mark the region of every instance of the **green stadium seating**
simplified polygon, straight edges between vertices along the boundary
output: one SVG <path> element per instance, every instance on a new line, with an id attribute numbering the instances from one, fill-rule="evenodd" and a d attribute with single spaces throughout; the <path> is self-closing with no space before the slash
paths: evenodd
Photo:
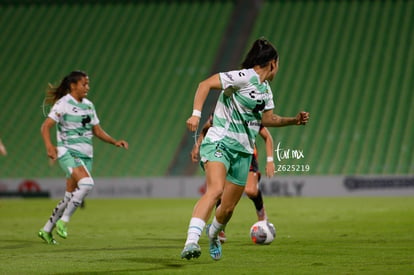
<path id="1" fill-rule="evenodd" d="M 9 151 L 8 158 L 0 158 L 0 178 L 37 177 L 55 177 L 64 175 L 58 166 L 49 167 L 39 128 L 44 118 L 41 107 L 48 82 L 56 84 L 73 69 L 84 69 L 91 77 L 91 89 L 89 97 L 95 104 L 104 129 L 114 137 L 127 139 L 131 146 L 127 152 L 96 140 L 95 147 L 94 175 L 108 177 L 159 176 L 165 174 L 185 129 L 185 121 L 191 113 L 194 93 L 200 79 L 207 77 L 230 13 L 232 9 L 232 3 L 221 2 L 187 1 L 178 2 L 160 1 L 131 2 L 127 1 L 106 1 L 101 4 L 91 1 L 68 4 L 39 3 L 0 4 L 0 59 L 2 63 L 0 82 L 1 87 L 0 98 L 2 109 L 0 134 Z"/>
<path id="2" fill-rule="evenodd" d="M 279 163 L 286 164 L 308 163 L 311 167 L 311 174 L 414 174 L 414 168 L 414 125 L 410 120 L 414 111 L 414 52 L 412 46 L 414 42 L 414 1 L 267 1 L 251 35 L 251 40 L 262 35 L 273 41 L 280 53 L 280 70 L 272 85 L 274 91 L 276 107 L 275 112 L 284 115 L 292 115 L 303 108 L 311 112 L 311 122 L 304 128 L 280 128 L 271 130 L 276 144 L 280 142 L 284 148 L 298 148 L 304 151 L 305 158 L 301 160 L 286 160 Z M 259 138 L 259 147 L 264 148 Z M 260 161 L 264 162 L 264 152 Z"/>
<path id="3" fill-rule="evenodd" d="M 44 118 L 41 106 L 48 83 L 57 84 L 70 70 L 81 69 L 87 71 L 91 79 L 90 99 L 95 103 L 103 127 L 112 136 L 129 140 L 130 148 L 127 152 L 95 140 L 94 177 L 148 177 L 165 175 L 185 132 L 185 121 L 191 112 L 194 93 L 199 81 L 208 76 L 234 5 L 233 1 L 77 1 L 66 4 L 62 1 L 21 1 L 0 1 L 0 100 L 1 104 L 0 135 L 9 150 L 8 157 L 0 157 L 0 178 L 64 177 L 58 165 L 49 166 L 40 132 L 40 126 Z M 265 1 L 250 37 L 251 42 L 263 35 L 274 43 L 280 54 L 280 72 L 272 83 L 277 113 L 291 116 L 303 109 L 311 111 L 311 123 L 305 127 L 270 129 L 276 145 L 280 142 L 285 149 L 301 149 L 305 158 L 298 160 L 285 160 L 276 164 L 310 164 L 312 170 L 306 174 L 414 174 L 414 127 L 410 120 L 414 113 L 414 50 L 414 1 L 320 1 Z M 264 143 L 258 138 L 260 163 L 264 163 Z"/>

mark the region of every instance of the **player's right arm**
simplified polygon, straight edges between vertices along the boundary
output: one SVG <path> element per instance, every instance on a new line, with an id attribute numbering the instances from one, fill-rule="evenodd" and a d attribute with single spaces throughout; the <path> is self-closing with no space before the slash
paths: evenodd
<path id="1" fill-rule="evenodd" d="M 210 77 L 199 83 L 196 93 L 194 98 L 193 109 L 194 110 L 201 112 L 205 101 L 211 89 L 221 89 L 222 87 L 220 79 L 219 74 L 214 74 L 214 75 Z M 187 121 L 187 128 L 191 131 L 196 131 L 198 127 L 200 119 L 200 116 L 195 115 L 193 114 Z"/>
<path id="2" fill-rule="evenodd" d="M 41 134 L 46 148 L 47 154 L 50 159 L 55 160 L 57 159 L 57 147 L 53 145 L 52 140 L 51 142 L 50 132 L 51 128 L 55 126 L 56 122 L 52 119 L 50 117 L 46 118 L 41 127 Z"/>

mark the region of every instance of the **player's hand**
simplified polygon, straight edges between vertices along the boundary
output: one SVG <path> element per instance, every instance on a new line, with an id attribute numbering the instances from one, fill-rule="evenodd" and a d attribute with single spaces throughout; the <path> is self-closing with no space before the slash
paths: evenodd
<path id="1" fill-rule="evenodd" d="M 297 123 L 297 125 L 306 125 L 308 123 L 310 115 L 309 112 L 299 112 L 296 117 Z"/>
<path id="2" fill-rule="evenodd" d="M 199 145 L 197 144 L 195 144 L 192 149 L 191 154 L 190 152 L 192 162 L 197 163 L 199 160 Z"/>
<path id="3" fill-rule="evenodd" d="M 267 162 L 266 165 L 266 176 L 270 178 L 271 177 L 273 177 L 275 172 L 275 167 L 274 162 Z"/>
<path id="4" fill-rule="evenodd" d="M 187 121 L 186 123 L 187 125 L 188 130 L 192 131 L 193 132 L 197 130 L 200 120 L 200 117 L 195 116 L 191 116 Z"/>
<path id="5" fill-rule="evenodd" d="M 129 145 L 128 142 L 127 142 L 123 140 L 118 140 L 120 141 L 116 141 L 114 145 L 117 147 L 119 147 L 123 148 L 128 149 Z"/>
<path id="6" fill-rule="evenodd" d="M 54 166 L 56 162 L 57 161 L 49 158 L 49 166 Z"/>
<path id="7" fill-rule="evenodd" d="M 49 158 L 53 161 L 55 161 L 57 158 L 57 147 L 53 146 L 48 146 L 46 150 L 47 150 L 47 154 Z"/>

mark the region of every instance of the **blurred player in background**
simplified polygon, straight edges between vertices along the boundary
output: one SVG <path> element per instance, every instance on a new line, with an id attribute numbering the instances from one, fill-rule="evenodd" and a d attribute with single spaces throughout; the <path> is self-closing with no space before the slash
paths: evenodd
<path id="1" fill-rule="evenodd" d="M 261 176 L 259 169 L 258 160 L 258 154 L 257 149 L 255 144 L 252 160 L 249 171 L 245 188 L 245 192 L 248 197 L 252 200 L 255 206 L 257 215 L 258 221 L 267 220 L 267 215 L 264 207 L 262 194 L 259 188 L 259 184 Z M 273 145 L 273 139 L 270 133 L 267 128 L 261 125 L 259 132 L 260 136 L 264 139 L 266 147 L 267 160 L 266 167 L 266 176 L 271 178 L 274 174 L 275 168 L 273 160 L 273 154 L 274 150 Z M 191 152 L 191 157 L 193 162 L 199 162 L 199 148 L 208 130 L 213 124 L 213 115 L 211 115 L 208 120 L 204 125 Z M 226 237 L 223 229 L 218 235 L 219 240 L 223 243 L 226 241 Z M 222 203 L 220 198 L 216 204 L 216 209 Z"/>
<path id="2" fill-rule="evenodd" d="M 0 154 L 4 156 L 8 155 L 7 154 L 7 150 L 1 139 L 0 140 Z"/>
<path id="3" fill-rule="evenodd" d="M 52 230 L 57 226 L 57 234 L 63 238 L 67 238 L 67 224 L 73 214 L 94 186 L 94 181 L 91 176 L 93 157 L 93 152 L 92 139 L 94 135 L 103 141 L 128 150 L 128 143 L 123 140 L 116 140 L 105 132 L 101 126 L 97 115 L 93 103 L 86 98 L 89 91 L 89 78 L 87 74 L 81 71 L 73 71 L 63 79 L 58 87 L 51 87 L 47 93 L 46 103 L 54 105 L 41 127 L 41 134 L 44 141 L 48 157 L 52 160 L 57 160 L 66 174 L 66 191 L 64 197 L 57 205 L 45 225 L 38 233 L 39 237 L 49 244 L 57 244 L 52 234 Z M 57 147 L 52 143 L 49 130 L 57 124 Z"/>
<path id="4" fill-rule="evenodd" d="M 213 125 L 208 131 L 200 147 L 200 154 L 202 165 L 205 171 L 207 186 L 206 192 L 198 201 L 194 207 L 187 233 L 187 238 L 180 257 L 185 259 L 198 258 L 201 254 L 201 249 L 198 243 L 201 234 L 208 220 L 217 201 L 221 198 L 221 204 L 216 210 L 212 223 L 206 227 L 206 231 L 209 241 L 209 252 L 212 259 L 219 260 L 222 256 L 222 249 L 218 234 L 228 223 L 238 202 L 244 191 L 255 143 L 255 139 L 262 124 L 266 127 L 278 127 L 290 125 L 303 125 L 307 123 L 309 118 L 309 112 L 300 112 L 294 117 L 282 117 L 273 113 L 274 106 L 273 96 L 269 82 L 275 77 L 279 67 L 279 57 L 277 51 L 270 42 L 262 38 L 255 41 L 242 64 L 242 69 L 215 74 L 199 83 L 194 100 L 192 116 L 187 120 L 187 128 L 194 132 L 198 128 L 203 106 L 209 92 L 213 89 L 222 89 L 214 112 Z"/>

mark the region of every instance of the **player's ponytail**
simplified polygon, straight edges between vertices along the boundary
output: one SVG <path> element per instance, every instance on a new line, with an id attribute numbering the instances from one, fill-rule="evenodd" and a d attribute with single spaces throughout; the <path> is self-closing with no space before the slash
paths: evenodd
<path id="1" fill-rule="evenodd" d="M 82 77 L 87 77 L 87 73 L 80 71 L 72 71 L 70 74 L 64 77 L 59 85 L 60 86 L 55 87 L 49 83 L 49 87 L 46 96 L 45 103 L 48 104 L 53 104 L 62 97 L 66 95 L 68 93 L 70 93 L 71 84 L 73 83 L 77 83 Z"/>
<path id="2" fill-rule="evenodd" d="M 254 42 L 245 59 L 242 63 L 242 68 L 246 69 L 251 68 L 257 65 L 261 67 L 265 66 L 272 60 L 278 60 L 278 53 L 276 49 L 269 41 L 264 38 L 259 38 Z"/>

